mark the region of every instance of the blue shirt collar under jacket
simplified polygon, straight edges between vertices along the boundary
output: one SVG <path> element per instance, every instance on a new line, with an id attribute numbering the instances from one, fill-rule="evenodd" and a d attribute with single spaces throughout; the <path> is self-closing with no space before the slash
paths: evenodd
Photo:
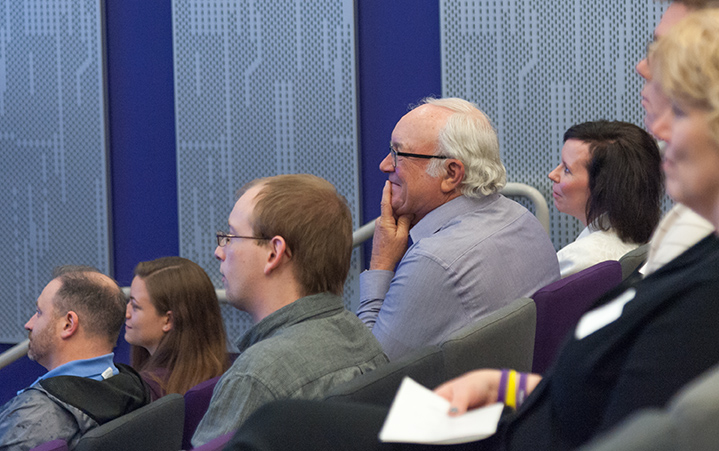
<path id="1" fill-rule="evenodd" d="M 58 376 L 74 376 L 90 378 L 99 381 L 118 374 L 120 372 L 114 364 L 114 353 L 110 353 L 105 355 L 88 359 L 75 360 L 59 366 L 39 377 L 29 388 L 34 386 L 39 382 L 45 379 Z M 21 393 L 27 389 L 20 390 L 17 394 Z"/>

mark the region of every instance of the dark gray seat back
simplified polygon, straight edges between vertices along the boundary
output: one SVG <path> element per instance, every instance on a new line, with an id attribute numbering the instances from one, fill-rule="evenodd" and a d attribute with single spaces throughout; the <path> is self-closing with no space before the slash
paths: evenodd
<path id="1" fill-rule="evenodd" d="M 536 320 L 536 307 L 531 298 L 519 298 L 475 323 L 458 331 L 440 345 L 443 353 L 445 377 L 451 379 L 472 370 L 482 368 L 509 368 L 524 372 L 531 371 L 534 347 Z"/>
<path id="2" fill-rule="evenodd" d="M 169 394 L 154 402 L 93 429 L 79 439 L 74 451 L 124 451 L 128 450 L 141 451 L 176 451 L 181 449 L 184 423 L 184 399 L 182 395 L 176 394 Z"/>
<path id="3" fill-rule="evenodd" d="M 387 406 L 390 405 L 403 378 L 407 375 L 424 386 L 434 387 L 445 380 L 443 368 L 443 358 L 441 349 L 437 346 L 429 346 L 417 350 L 404 357 L 384 365 L 372 371 L 336 387 L 324 398 L 328 400 L 361 402 Z"/>
<path id="4" fill-rule="evenodd" d="M 478 321 L 458 331 L 439 346 L 427 346 L 414 351 L 404 357 L 373 370 L 335 388 L 326 396 L 324 400 L 361 402 L 386 406 L 390 405 L 403 378 L 407 375 L 425 387 L 433 388 L 447 380 L 477 368 L 511 367 L 521 371 L 531 370 L 536 317 L 534 302 L 527 298 L 521 298 Z"/>

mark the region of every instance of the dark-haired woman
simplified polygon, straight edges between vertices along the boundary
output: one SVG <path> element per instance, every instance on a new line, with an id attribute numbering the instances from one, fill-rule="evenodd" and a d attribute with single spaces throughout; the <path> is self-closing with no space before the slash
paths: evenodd
<path id="1" fill-rule="evenodd" d="M 557 252 L 561 276 L 565 277 L 606 260 L 617 260 L 626 253 L 648 241 L 659 220 L 662 189 L 661 157 L 656 142 L 647 132 L 632 124 L 616 121 L 595 121 L 574 125 L 565 132 L 560 164 L 548 176 L 553 182 L 554 204 L 559 211 L 573 216 L 586 226 L 577 239 Z"/>

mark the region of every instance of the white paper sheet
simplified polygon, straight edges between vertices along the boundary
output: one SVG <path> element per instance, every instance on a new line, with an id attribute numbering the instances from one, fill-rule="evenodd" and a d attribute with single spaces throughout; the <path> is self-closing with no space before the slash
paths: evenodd
<path id="1" fill-rule="evenodd" d="M 487 438 L 495 433 L 504 405 L 499 403 L 473 410 L 456 417 L 449 417 L 450 403 L 446 400 L 409 378 L 405 377 L 394 400 L 379 436 L 380 441 L 385 442 L 419 443 L 426 444 L 442 444 L 463 443 Z"/>

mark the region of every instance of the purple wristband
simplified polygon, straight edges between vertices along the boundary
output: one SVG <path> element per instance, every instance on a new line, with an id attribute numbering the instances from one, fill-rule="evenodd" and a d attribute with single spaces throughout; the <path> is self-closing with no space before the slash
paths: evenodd
<path id="1" fill-rule="evenodd" d="M 510 370 L 506 369 L 501 369 L 501 375 L 498 390 L 497 402 L 505 403 L 505 397 L 507 386 Z"/>
<path id="2" fill-rule="evenodd" d="M 517 410 L 521 406 L 526 398 L 527 394 L 527 387 L 528 373 L 520 373 L 520 376 L 518 390 L 516 398 L 516 404 Z"/>

